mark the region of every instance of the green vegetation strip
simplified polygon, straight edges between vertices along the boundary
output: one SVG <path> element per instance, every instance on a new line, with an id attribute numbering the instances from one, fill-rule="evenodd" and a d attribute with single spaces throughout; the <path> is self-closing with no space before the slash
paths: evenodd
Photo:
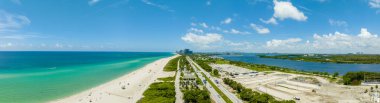
<path id="1" fill-rule="evenodd" d="M 165 64 L 164 71 L 176 71 L 177 70 L 178 60 L 179 60 L 181 56 L 171 59 L 166 65 Z"/>
<path id="2" fill-rule="evenodd" d="M 212 67 L 208 65 L 208 63 L 201 60 L 196 60 L 195 62 L 206 71 L 210 73 L 212 75 L 210 76 L 217 77 L 219 78 L 220 76 L 219 71 L 215 69 L 212 69 Z"/>
<path id="3" fill-rule="evenodd" d="M 185 102 L 186 103 L 211 103 L 211 100 L 209 94 L 207 90 L 193 89 L 188 89 L 190 90 L 184 90 L 183 92 L 184 94 L 183 98 Z"/>
<path id="4" fill-rule="evenodd" d="M 202 74 L 211 85 L 217 92 L 220 96 L 221 94 L 221 96 L 226 102 L 227 103 L 234 103 L 219 89 L 206 75 L 202 72 L 201 71 Z"/>
<path id="5" fill-rule="evenodd" d="M 170 77 L 158 78 L 158 80 L 165 81 L 165 82 L 174 81 L 175 79 L 175 75 L 174 77 Z"/>
<path id="6" fill-rule="evenodd" d="M 224 83 L 228 85 L 235 90 L 242 100 L 251 103 L 295 103 L 295 101 L 291 100 L 284 100 L 280 101 L 276 100 L 273 96 L 270 95 L 265 93 L 261 93 L 254 91 L 251 89 L 246 88 L 239 83 L 233 80 L 228 78 L 224 78 L 223 81 Z"/>
<path id="7" fill-rule="evenodd" d="M 158 103 L 156 102 L 163 103 L 174 103 L 175 101 L 175 95 L 176 95 L 175 91 L 174 82 L 155 82 L 157 83 L 152 83 L 149 87 L 143 94 L 144 97 L 137 102 L 138 103 Z"/>
<path id="8" fill-rule="evenodd" d="M 343 81 L 342 82 L 346 85 L 362 85 L 360 84 L 364 81 L 362 80 L 373 81 L 379 81 L 380 76 L 380 72 L 367 72 L 361 71 L 363 72 L 350 72 L 346 73 L 343 77 Z"/>
<path id="9" fill-rule="evenodd" d="M 307 54 L 289 54 L 270 56 L 263 54 L 261 55 L 257 55 L 262 58 L 282 59 L 295 60 L 299 61 L 314 62 L 326 62 L 335 63 L 354 64 L 380 64 L 380 55 L 368 54 L 311 54 L 313 55 Z"/>

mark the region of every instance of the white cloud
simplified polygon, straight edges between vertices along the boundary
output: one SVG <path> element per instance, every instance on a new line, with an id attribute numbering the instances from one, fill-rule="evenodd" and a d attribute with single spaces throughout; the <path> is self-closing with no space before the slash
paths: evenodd
<path id="1" fill-rule="evenodd" d="M 220 31 L 223 30 L 219 27 L 215 26 L 211 26 L 210 29 L 213 30 Z"/>
<path id="2" fill-rule="evenodd" d="M 369 32 L 368 32 L 366 28 L 362 28 L 359 34 L 356 35 L 352 35 L 338 32 L 326 34 L 322 35 L 314 34 L 312 40 L 308 40 L 305 42 L 301 42 L 301 39 L 293 38 L 282 40 L 275 39 L 270 41 L 267 41 L 266 46 L 266 48 L 270 50 L 272 52 L 293 52 L 300 53 L 304 52 L 309 53 L 353 53 L 357 52 L 372 53 L 376 53 L 376 54 L 380 53 L 380 39 L 377 34 L 373 34 Z"/>
<path id="3" fill-rule="evenodd" d="M 273 39 L 271 40 L 266 42 L 266 47 L 270 48 L 283 47 L 294 47 L 295 44 L 303 40 L 299 38 L 290 38 L 288 39 L 283 40 Z"/>
<path id="4" fill-rule="evenodd" d="M 278 24 L 276 19 L 272 17 L 273 18 L 271 18 L 267 20 L 261 19 L 260 17 L 260 21 L 266 24 L 270 24 L 277 25 Z"/>
<path id="5" fill-rule="evenodd" d="M 181 37 L 182 40 L 186 42 L 197 46 L 201 48 L 209 48 L 210 46 L 210 44 L 219 42 L 223 40 L 223 39 L 222 35 L 215 33 L 198 34 L 192 32 L 188 32 L 185 36 Z"/>
<path id="6" fill-rule="evenodd" d="M 262 34 L 266 34 L 270 33 L 270 30 L 269 29 L 262 26 L 251 23 L 250 25 L 252 29 L 254 29 L 257 33 Z"/>
<path id="7" fill-rule="evenodd" d="M 348 26 L 348 23 L 345 21 L 341 20 L 337 20 L 329 19 L 329 21 L 328 21 L 331 26 L 335 26 L 344 27 Z"/>
<path id="8" fill-rule="evenodd" d="M 207 24 L 203 22 L 204 23 L 200 23 L 199 25 L 205 28 L 208 28 L 208 25 Z"/>
<path id="9" fill-rule="evenodd" d="M 307 20 L 307 16 L 305 16 L 303 12 L 299 11 L 295 6 L 294 7 L 290 1 L 281 1 L 275 0 L 273 1 L 274 3 L 274 13 L 273 17 L 278 19 L 280 20 L 289 19 L 293 19 L 299 21 L 305 21 Z"/>
<path id="10" fill-rule="evenodd" d="M 203 33 L 205 32 L 201 29 L 193 28 L 191 28 L 187 31 L 190 32 L 199 33 Z"/>
<path id="11" fill-rule="evenodd" d="M 18 35 L 12 34 L 14 35 L 0 35 L 0 39 L 10 39 L 21 40 L 31 38 L 38 38 L 41 36 L 33 35 Z"/>
<path id="12" fill-rule="evenodd" d="M 256 47 L 253 43 L 247 42 L 242 41 L 244 42 L 234 42 L 227 40 L 225 40 L 224 43 L 224 48 L 228 50 L 232 50 L 231 49 L 235 51 L 241 51 L 252 52 L 251 50 L 255 49 L 253 48 Z"/>
<path id="13" fill-rule="evenodd" d="M 247 34 L 251 34 L 249 32 L 245 31 L 245 32 L 234 29 L 230 29 L 232 30 L 226 30 L 222 31 L 225 33 L 236 34 L 240 34 L 244 35 Z"/>
<path id="14" fill-rule="evenodd" d="M 230 24 L 232 22 L 232 18 L 226 18 L 225 20 L 221 21 L 221 24 Z"/>
<path id="15" fill-rule="evenodd" d="M 380 0 L 370 0 L 369 2 L 369 6 L 372 8 L 380 8 Z"/>
<path id="16" fill-rule="evenodd" d="M 176 12 L 168 7 L 168 6 L 155 3 L 152 2 L 148 0 L 142 0 L 142 2 L 148 5 L 159 8 L 162 10 L 164 10 L 170 12 Z"/>
<path id="17" fill-rule="evenodd" d="M 0 44 L 0 48 L 8 48 L 13 46 L 13 44 L 9 42 L 8 43 L 2 44 Z"/>
<path id="18" fill-rule="evenodd" d="M 250 32 L 244 31 L 242 31 L 235 29 L 224 30 L 219 27 L 215 26 L 209 25 L 203 22 L 199 23 L 191 23 L 191 27 L 187 30 L 187 33 L 183 36 L 181 38 L 183 41 L 195 47 L 194 50 L 205 51 L 251 51 L 255 47 L 253 43 L 248 42 L 244 41 L 235 42 L 225 39 L 221 33 L 240 34 L 244 35 L 245 34 L 250 34 Z"/>
<path id="19" fill-rule="evenodd" d="M 358 33 L 358 37 L 365 38 L 376 38 L 379 36 L 374 34 L 373 35 L 369 32 L 368 32 L 366 28 L 361 28 L 361 31 L 359 35 Z"/>
<path id="20" fill-rule="evenodd" d="M 58 43 L 56 43 L 55 46 L 57 48 L 63 48 L 63 45 Z"/>
<path id="21" fill-rule="evenodd" d="M 92 6 L 93 5 L 97 4 L 100 0 L 89 0 L 88 3 L 88 4 Z"/>
<path id="22" fill-rule="evenodd" d="M 19 29 L 26 25 L 29 25 L 31 22 L 26 16 L 14 14 L 11 14 L 5 11 L 0 10 L 0 31 L 8 31 L 16 29 Z"/>

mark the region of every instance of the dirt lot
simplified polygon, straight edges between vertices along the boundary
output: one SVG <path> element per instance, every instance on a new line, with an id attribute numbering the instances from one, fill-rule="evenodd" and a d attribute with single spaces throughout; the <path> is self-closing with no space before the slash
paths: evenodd
<path id="1" fill-rule="evenodd" d="M 244 75 L 240 75 L 232 77 L 229 75 L 224 74 L 226 73 L 221 73 L 223 77 L 227 77 L 232 79 L 242 84 L 246 87 L 250 88 L 257 91 L 267 93 L 281 100 L 291 100 L 295 97 L 299 97 L 301 99 L 296 102 L 303 103 L 371 103 L 369 93 L 363 93 L 366 89 L 370 90 L 370 86 L 350 86 L 340 85 L 335 83 L 331 83 L 327 80 L 323 78 L 315 76 L 309 76 L 305 75 L 293 74 L 278 72 L 274 72 L 269 74 L 261 73 L 255 76 Z M 241 71 L 241 67 L 235 67 L 231 65 L 227 67 L 225 64 L 222 66 L 217 66 L 221 68 L 228 67 L 223 69 L 229 69 L 240 68 L 235 70 L 227 70 L 230 71 Z"/>

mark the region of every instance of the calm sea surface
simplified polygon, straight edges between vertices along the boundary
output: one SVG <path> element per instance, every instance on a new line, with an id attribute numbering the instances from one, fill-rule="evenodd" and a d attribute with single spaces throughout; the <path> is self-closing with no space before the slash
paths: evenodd
<path id="1" fill-rule="evenodd" d="M 245 54 L 241 56 L 222 55 L 220 56 L 228 60 L 240 61 L 249 63 L 260 64 L 264 64 L 274 66 L 285 67 L 299 70 L 312 71 L 316 71 L 327 72 L 331 73 L 338 72 L 341 74 L 345 74 L 346 72 L 353 71 L 363 71 L 376 72 L 380 72 L 380 64 L 345 64 L 327 63 L 307 62 L 301 61 L 297 61 L 280 59 L 262 58 L 259 57 L 254 54 Z"/>
<path id="2" fill-rule="evenodd" d="M 37 102 L 35 103 L 50 101 L 77 93 L 96 86 L 121 76 L 156 60 L 174 55 L 170 53 L 136 52 L 0 52 L 0 103 L 30 103 Z"/>

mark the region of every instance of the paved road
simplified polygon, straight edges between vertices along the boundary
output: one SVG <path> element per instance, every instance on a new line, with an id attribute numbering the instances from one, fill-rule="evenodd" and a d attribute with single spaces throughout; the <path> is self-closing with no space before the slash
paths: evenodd
<path id="1" fill-rule="evenodd" d="M 198 69 L 196 69 L 196 68 L 192 62 L 190 62 L 192 60 L 188 57 L 185 58 L 188 60 L 191 66 L 194 70 L 200 79 L 203 81 L 206 81 L 206 82 L 204 85 L 205 85 L 207 89 L 210 93 L 210 95 L 211 99 L 215 101 L 217 103 L 226 103 L 223 99 L 210 84 L 208 81 L 207 82 L 206 80 Z"/>
<path id="2" fill-rule="evenodd" d="M 199 68 L 200 68 L 200 71 L 204 73 L 207 77 L 209 77 L 212 82 L 217 85 L 217 86 L 228 98 L 235 103 L 242 103 L 244 102 L 240 99 L 234 94 L 228 91 L 224 86 L 220 84 L 222 82 L 221 79 L 216 79 L 218 78 L 213 77 L 207 72 L 196 63 L 191 59 L 192 58 L 187 57 L 189 62 L 192 64 L 193 64 Z M 219 83 L 215 83 L 217 82 L 214 80 L 218 80 Z"/>
<path id="3" fill-rule="evenodd" d="M 180 67 L 180 60 L 178 60 L 177 69 L 177 73 L 175 79 L 175 87 L 176 95 L 176 99 L 175 103 L 184 103 L 183 98 L 183 94 L 180 89 L 180 72 L 181 74 Z"/>

